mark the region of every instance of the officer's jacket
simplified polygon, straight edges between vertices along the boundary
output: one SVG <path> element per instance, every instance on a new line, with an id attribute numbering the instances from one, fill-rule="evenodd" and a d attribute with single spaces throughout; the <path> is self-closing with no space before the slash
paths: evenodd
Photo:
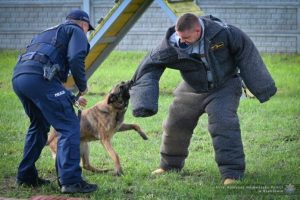
<path id="1" fill-rule="evenodd" d="M 208 65 L 206 66 L 199 60 L 194 58 L 177 48 L 170 45 L 169 40 L 170 36 L 175 32 L 175 27 L 170 27 L 167 32 L 164 39 L 160 45 L 148 54 L 148 56 L 142 61 L 133 77 L 135 84 L 132 88 L 131 92 L 135 98 L 143 98 L 133 93 L 138 93 L 138 90 L 147 90 L 147 87 L 141 88 L 138 83 L 142 81 L 143 77 L 150 77 L 151 82 L 159 81 L 161 75 L 166 67 L 179 70 L 183 79 L 196 91 L 200 93 L 206 92 L 210 92 L 222 86 L 225 82 L 239 71 L 242 78 L 249 89 L 261 102 L 267 101 L 270 97 L 276 93 L 276 89 L 275 84 L 260 56 L 258 50 L 248 36 L 239 29 L 231 25 L 227 25 L 223 23 L 218 19 L 212 16 L 206 16 L 201 18 L 205 26 L 204 39 L 204 47 L 205 55 Z M 208 69 L 213 74 L 213 87 L 209 87 L 207 76 Z M 137 101 L 133 98 L 132 102 Z"/>
<path id="2" fill-rule="evenodd" d="M 68 20 L 67 22 L 54 27 L 48 29 L 38 34 L 32 39 L 31 44 L 27 46 L 25 54 L 32 52 L 36 52 L 40 54 L 45 55 L 48 57 L 51 64 L 59 64 L 60 68 L 58 75 L 60 81 L 65 82 L 67 79 L 69 72 L 71 72 L 74 78 L 75 83 L 79 90 L 82 91 L 86 90 L 87 84 L 85 73 L 84 60 L 88 53 L 90 47 L 86 36 L 83 30 L 76 24 Z M 29 61 L 27 62 L 21 62 L 16 65 L 14 72 L 14 77 L 26 73 L 41 73 L 40 68 L 36 66 L 31 68 L 30 65 L 38 65 L 38 63 L 34 63 L 34 61 Z"/>

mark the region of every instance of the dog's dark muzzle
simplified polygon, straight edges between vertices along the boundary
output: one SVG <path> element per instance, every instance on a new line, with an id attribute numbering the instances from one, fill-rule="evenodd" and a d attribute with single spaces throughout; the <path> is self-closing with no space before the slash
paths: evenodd
<path id="1" fill-rule="evenodd" d="M 124 100 L 129 100 L 130 96 L 130 95 L 129 91 L 133 83 L 133 81 L 129 80 L 131 81 L 121 82 L 121 83 L 119 87 L 120 91 L 122 94 L 123 101 Z"/>

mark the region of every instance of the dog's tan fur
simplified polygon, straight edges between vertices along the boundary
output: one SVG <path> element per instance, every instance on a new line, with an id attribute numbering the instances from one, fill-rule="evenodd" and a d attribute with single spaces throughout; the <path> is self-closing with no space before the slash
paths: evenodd
<path id="1" fill-rule="evenodd" d="M 126 111 L 128 103 L 129 97 L 129 88 L 128 83 L 122 83 L 114 87 L 108 95 L 104 99 L 104 100 L 98 103 L 91 108 L 82 111 L 80 125 L 80 132 L 81 136 L 80 140 L 80 152 L 82 161 L 82 165 L 84 169 L 89 170 L 95 172 L 103 172 L 108 170 L 103 170 L 95 168 L 90 164 L 89 157 L 89 153 L 88 142 L 96 140 L 100 140 L 102 144 L 114 162 L 115 166 L 115 174 L 120 175 L 123 173 L 119 157 L 113 148 L 110 142 L 113 136 L 116 132 L 130 130 L 134 130 L 139 133 L 142 138 L 146 140 L 148 138 L 145 134 L 141 129 L 139 125 L 135 124 L 127 124 L 123 123 L 124 119 L 124 115 Z M 48 143 L 52 152 L 52 155 L 55 159 L 57 148 L 57 140 L 58 140 L 56 131 L 52 131 L 48 138 Z"/>

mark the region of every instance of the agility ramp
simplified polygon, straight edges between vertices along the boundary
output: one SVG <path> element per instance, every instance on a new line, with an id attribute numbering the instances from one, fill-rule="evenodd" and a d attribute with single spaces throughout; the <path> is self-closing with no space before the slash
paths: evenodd
<path id="1" fill-rule="evenodd" d="M 198 16 L 203 15 L 203 13 L 197 5 L 191 0 L 120 0 L 116 2 L 114 6 L 104 18 L 100 22 L 97 26 L 95 30 L 89 37 L 90 47 L 90 51 L 88 55 L 85 60 L 85 67 L 87 79 L 89 79 L 92 75 L 105 59 L 113 50 L 141 16 L 151 4 L 154 1 L 163 9 L 174 23 L 175 23 L 177 17 L 184 13 L 193 13 Z M 76 89 L 73 77 L 70 75 L 65 85 L 68 89 Z"/>

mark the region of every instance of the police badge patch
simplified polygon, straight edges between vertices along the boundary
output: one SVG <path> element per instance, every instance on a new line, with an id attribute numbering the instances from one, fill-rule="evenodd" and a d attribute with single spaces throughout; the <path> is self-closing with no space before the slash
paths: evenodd
<path id="1" fill-rule="evenodd" d="M 224 42 L 218 42 L 220 43 L 213 44 L 211 47 L 212 50 L 216 50 L 222 48 L 224 48 Z"/>

